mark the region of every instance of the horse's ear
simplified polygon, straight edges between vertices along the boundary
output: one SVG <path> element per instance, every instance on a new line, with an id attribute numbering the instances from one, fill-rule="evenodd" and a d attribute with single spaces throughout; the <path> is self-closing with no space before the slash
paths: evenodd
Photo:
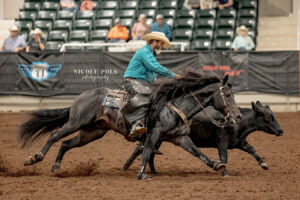
<path id="1" fill-rule="evenodd" d="M 262 103 L 259 101 L 257 101 L 256 104 L 257 105 L 261 107 L 263 107 Z"/>
<path id="2" fill-rule="evenodd" d="M 251 102 L 252 108 L 252 110 L 257 111 L 257 108 L 255 103 L 253 102 Z"/>
<path id="3" fill-rule="evenodd" d="M 228 74 L 224 77 L 223 81 L 223 85 L 225 85 L 227 82 L 229 77 Z"/>

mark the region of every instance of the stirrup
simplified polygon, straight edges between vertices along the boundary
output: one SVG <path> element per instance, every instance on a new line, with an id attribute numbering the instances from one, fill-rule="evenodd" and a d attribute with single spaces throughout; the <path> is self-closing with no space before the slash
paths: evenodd
<path id="1" fill-rule="evenodd" d="M 142 126 L 137 126 L 141 124 L 137 123 L 133 125 L 130 132 L 129 137 L 134 139 L 135 138 L 140 136 L 146 133 L 147 131 L 147 129 L 146 128 Z"/>

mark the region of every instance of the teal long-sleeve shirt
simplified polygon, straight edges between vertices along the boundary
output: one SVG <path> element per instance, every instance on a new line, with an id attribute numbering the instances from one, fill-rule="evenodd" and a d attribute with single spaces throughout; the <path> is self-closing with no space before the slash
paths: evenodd
<path id="1" fill-rule="evenodd" d="M 171 78 L 175 76 L 176 74 L 159 64 L 154 55 L 154 53 L 150 45 L 145 45 L 145 46 L 139 49 L 134 55 L 130 62 L 126 71 L 125 70 L 124 78 L 134 78 L 139 80 L 143 80 L 149 83 L 153 83 L 157 78 L 157 74 L 158 74 L 164 77 Z"/>

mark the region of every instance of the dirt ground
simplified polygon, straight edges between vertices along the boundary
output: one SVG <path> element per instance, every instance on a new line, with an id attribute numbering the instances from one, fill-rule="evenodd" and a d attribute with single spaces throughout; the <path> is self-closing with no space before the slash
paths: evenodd
<path id="1" fill-rule="evenodd" d="M 0 199 L 101 199 L 206 199 L 220 199 L 224 200 L 241 199 L 268 199 L 273 200 L 300 199 L 300 113 L 278 113 L 277 117 L 284 132 L 284 136 L 278 137 L 261 132 L 257 132 L 249 136 L 248 140 L 265 159 L 269 166 L 270 170 L 263 170 L 251 156 L 238 150 L 229 151 L 229 161 L 227 168 L 231 176 L 226 178 L 206 166 L 199 160 L 195 158 L 180 148 L 165 142 L 160 149 L 164 154 L 156 157 L 156 167 L 161 174 L 148 181 L 137 181 L 136 176 L 140 160 L 137 160 L 127 172 L 122 171 L 122 166 L 136 146 L 136 144 L 128 142 L 120 135 L 110 131 L 104 138 L 80 148 L 74 149 L 67 153 L 61 166 L 61 172 L 53 175 L 50 170 L 57 154 L 61 141 L 56 144 L 51 148 L 44 161 L 28 168 L 23 166 L 24 159 L 40 150 L 46 140 L 42 140 L 27 149 L 20 149 L 16 139 L 16 129 L 28 116 L 24 113 L 0 113 Z M 218 160 L 218 155 L 216 149 L 202 149 L 209 157 Z"/>

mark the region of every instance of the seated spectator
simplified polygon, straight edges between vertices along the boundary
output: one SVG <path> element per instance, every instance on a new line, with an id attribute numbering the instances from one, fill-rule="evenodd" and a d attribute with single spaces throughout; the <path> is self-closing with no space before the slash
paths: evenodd
<path id="1" fill-rule="evenodd" d="M 41 36 L 43 36 L 43 32 L 38 28 L 36 28 L 33 32 L 34 37 L 30 39 L 28 43 L 26 48 L 26 52 L 40 52 L 44 51 L 45 47 L 45 39 Z"/>
<path id="2" fill-rule="evenodd" d="M 213 7 L 213 0 L 200 0 L 200 9 L 203 10 L 212 9 Z"/>
<path id="3" fill-rule="evenodd" d="M 139 17 L 139 22 L 134 24 L 131 31 L 132 39 L 135 40 L 141 40 L 141 39 L 145 34 L 150 33 L 150 26 L 146 24 L 146 16 L 145 14 L 141 14 Z"/>
<path id="4" fill-rule="evenodd" d="M 77 6 L 74 0 L 60 0 L 60 5 L 62 10 L 67 10 L 77 12 L 78 10 Z"/>
<path id="5" fill-rule="evenodd" d="M 9 30 L 11 34 L 4 42 L 2 47 L 1 48 L 2 51 L 11 52 L 19 52 L 24 50 L 26 46 L 26 45 L 25 41 L 23 37 L 19 35 L 19 29 L 18 27 L 14 25 Z"/>
<path id="6" fill-rule="evenodd" d="M 108 34 L 108 39 L 110 39 L 109 42 L 126 42 L 129 38 L 129 33 L 128 29 L 124 26 L 121 25 L 121 22 L 119 18 L 116 18 L 115 21 L 115 26 L 111 28 L 111 29 Z"/>
<path id="7" fill-rule="evenodd" d="M 156 22 L 151 25 L 151 32 L 160 32 L 164 33 L 169 40 L 171 39 L 171 30 L 169 25 L 165 23 L 164 23 L 163 19 L 164 21 L 163 15 L 159 14 L 156 17 Z"/>
<path id="8" fill-rule="evenodd" d="M 200 8 L 200 1 L 202 0 L 185 0 L 183 5 L 184 7 L 182 8 L 190 10 L 194 9 L 199 10 Z"/>
<path id="9" fill-rule="evenodd" d="M 221 10 L 227 8 L 233 8 L 233 4 L 234 4 L 233 0 L 216 0 L 216 6 Z"/>
<path id="10" fill-rule="evenodd" d="M 243 25 L 237 28 L 237 32 L 238 36 L 237 35 L 233 42 L 231 47 L 235 50 L 233 51 L 249 51 L 255 48 L 255 45 L 251 37 L 249 36 L 248 35 L 248 29 Z"/>
<path id="11" fill-rule="evenodd" d="M 93 9 L 94 4 L 92 0 L 82 0 L 81 7 L 80 6 L 80 11 L 92 11 Z"/>

